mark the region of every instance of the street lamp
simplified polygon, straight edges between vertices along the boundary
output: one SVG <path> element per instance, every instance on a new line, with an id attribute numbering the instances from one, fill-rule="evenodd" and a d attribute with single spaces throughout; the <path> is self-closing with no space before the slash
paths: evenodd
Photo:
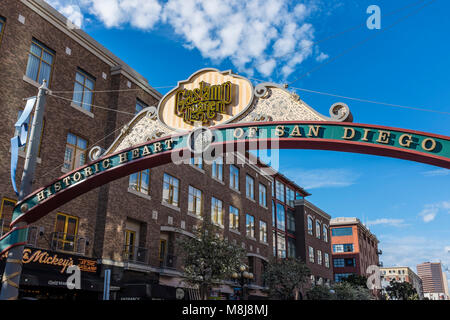
<path id="1" fill-rule="evenodd" d="M 235 272 L 232 274 L 232 278 L 239 283 L 242 290 L 242 298 L 245 300 L 246 295 L 244 290 L 246 286 L 250 283 L 250 281 L 254 279 L 254 274 L 250 272 L 246 271 L 248 270 L 248 266 L 242 264 L 239 268 L 239 272 Z"/>

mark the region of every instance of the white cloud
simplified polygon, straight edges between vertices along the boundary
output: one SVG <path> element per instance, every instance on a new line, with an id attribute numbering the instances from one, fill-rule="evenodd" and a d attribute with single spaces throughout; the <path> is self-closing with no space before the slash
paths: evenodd
<path id="1" fill-rule="evenodd" d="M 330 57 L 326 54 L 322 52 L 316 57 L 316 61 L 318 62 L 322 62 L 329 58 Z"/>
<path id="2" fill-rule="evenodd" d="M 405 226 L 404 221 L 404 219 L 393 219 L 385 218 L 381 218 L 372 221 L 368 221 L 367 224 L 369 226 L 374 225 L 378 225 L 382 224 L 387 225 L 398 227 L 403 226 Z"/>
<path id="3" fill-rule="evenodd" d="M 73 24 L 79 27 L 82 27 L 84 18 L 83 14 L 82 14 L 80 6 L 78 5 L 76 1 L 58 0 L 46 0 L 49 4 L 70 20 Z"/>
<path id="4" fill-rule="evenodd" d="M 84 13 L 94 16 L 108 28 L 116 28 L 127 25 L 144 30 L 150 30 L 159 24 L 169 24 L 182 39 L 184 48 L 199 50 L 202 56 L 216 62 L 229 59 L 240 72 L 247 72 L 251 74 L 256 70 L 265 77 L 272 75 L 277 69 L 281 69 L 281 75 L 286 79 L 302 63 L 313 54 L 314 27 L 305 20 L 318 10 L 313 0 L 300 4 L 287 0 L 232 0 L 228 1 L 214 0 L 169 0 L 165 2 L 154 0 L 46 0 L 63 14 L 71 15 L 81 24 Z M 326 55 L 322 53 L 315 59 L 325 59 Z"/>
<path id="5" fill-rule="evenodd" d="M 318 169 L 306 170 L 296 169 L 294 170 L 286 170 L 286 174 L 289 176 L 301 186 L 305 188 L 306 190 L 313 189 L 331 187 L 346 187 L 354 184 L 360 175 L 350 170 L 344 169 Z"/>
<path id="6" fill-rule="evenodd" d="M 441 241 L 432 240 L 426 237 L 418 237 L 414 236 L 400 237 L 393 235 L 381 235 L 379 238 L 380 242 L 379 247 L 382 249 L 383 253 L 380 257 L 385 267 L 392 266 L 408 266 L 414 270 L 416 270 L 417 264 L 428 261 L 433 262 L 441 262 L 446 265 L 450 265 L 450 256 L 446 250 L 448 248 L 443 245 Z"/>
<path id="7" fill-rule="evenodd" d="M 449 169 L 441 168 L 443 169 L 438 169 L 422 172 L 423 175 L 427 177 L 444 176 L 446 176 L 450 174 L 450 170 Z"/>
<path id="8" fill-rule="evenodd" d="M 426 204 L 422 210 L 419 214 L 419 216 L 422 216 L 423 221 L 426 223 L 433 221 L 436 217 L 439 212 L 442 211 L 446 211 L 450 214 L 450 201 L 444 201 L 440 202 L 431 204 Z"/>

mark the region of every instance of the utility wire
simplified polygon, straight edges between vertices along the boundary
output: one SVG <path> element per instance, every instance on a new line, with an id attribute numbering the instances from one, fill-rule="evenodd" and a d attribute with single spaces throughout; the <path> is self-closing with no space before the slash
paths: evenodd
<path id="1" fill-rule="evenodd" d="M 102 109 L 119 113 L 135 116 L 135 113 L 132 113 L 124 111 L 114 109 L 91 104 L 81 102 L 82 105 L 90 106 L 96 108 Z M 55 95 L 51 92 L 50 91 L 48 95 L 53 97 L 56 98 L 72 102 L 74 102 L 78 103 L 78 102 L 71 99 Z"/>
<path id="2" fill-rule="evenodd" d="M 105 93 L 120 92 L 139 91 L 144 91 L 144 89 L 140 88 L 136 88 L 138 89 L 126 89 L 106 90 L 96 90 L 90 91 L 88 92 L 97 93 Z M 82 93 L 85 91 L 73 91 L 75 90 L 69 91 L 71 90 L 65 91 L 55 91 L 51 90 L 51 93 Z M 151 87 L 154 89 L 173 88 L 175 86 L 161 86 L 159 87 Z"/>
<path id="3" fill-rule="evenodd" d="M 401 22 L 407 18 L 419 12 L 427 6 L 431 4 L 437 0 L 431 0 L 410 13 L 398 19 L 387 27 L 384 28 L 379 32 L 357 43 L 348 49 L 343 51 L 342 52 L 323 63 L 322 63 L 308 71 L 302 74 L 297 78 L 293 81 L 287 84 L 290 85 L 305 77 L 318 70 L 341 57 L 345 55 L 356 48 L 373 39 Z"/>
<path id="4" fill-rule="evenodd" d="M 376 101 L 357 98 L 345 96 L 329 93 L 312 90 L 302 88 L 298 88 L 292 87 L 292 89 L 294 89 L 310 93 L 313 93 L 323 95 L 336 97 L 345 99 L 374 104 L 384 105 L 394 107 L 409 109 L 420 111 L 430 112 L 450 115 L 450 112 L 434 110 L 425 108 L 417 107 L 407 106 Z"/>

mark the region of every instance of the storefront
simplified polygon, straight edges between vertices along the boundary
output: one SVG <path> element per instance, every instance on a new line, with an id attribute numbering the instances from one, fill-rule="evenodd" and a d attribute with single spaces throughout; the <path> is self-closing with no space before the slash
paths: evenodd
<path id="1" fill-rule="evenodd" d="M 103 289 L 103 282 L 98 273 L 97 261 L 83 256 L 73 255 L 57 252 L 35 248 L 24 248 L 23 267 L 20 283 L 19 299 L 36 300 L 54 299 L 69 300 L 97 300 L 101 296 Z M 75 279 L 77 271 L 73 271 L 68 267 L 76 265 L 79 269 L 79 283 Z M 0 261 L 0 272 L 3 273 L 5 262 L 4 255 Z M 79 284 L 79 288 L 69 289 L 70 283 Z"/>

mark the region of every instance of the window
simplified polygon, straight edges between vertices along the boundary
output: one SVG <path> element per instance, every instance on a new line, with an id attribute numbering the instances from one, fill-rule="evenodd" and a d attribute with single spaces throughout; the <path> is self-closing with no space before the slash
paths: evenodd
<path id="1" fill-rule="evenodd" d="M 285 189 L 284 184 L 277 180 L 275 181 L 276 185 L 276 198 L 281 201 L 284 202 L 285 202 Z"/>
<path id="2" fill-rule="evenodd" d="M 223 205 L 222 201 L 213 197 L 212 196 L 211 205 L 211 216 L 212 222 L 220 226 L 223 226 Z"/>
<path id="3" fill-rule="evenodd" d="M 287 244 L 288 246 L 288 257 L 293 258 L 297 257 L 296 256 L 296 250 L 295 239 L 291 238 L 288 238 Z"/>
<path id="4" fill-rule="evenodd" d="M 354 258 L 341 258 L 337 259 L 333 259 L 333 263 L 334 267 L 355 267 L 356 265 L 356 259 Z"/>
<path id="5" fill-rule="evenodd" d="M 348 227 L 344 228 L 333 228 L 332 231 L 332 236 L 345 236 L 352 235 L 352 229 L 351 227 Z"/>
<path id="6" fill-rule="evenodd" d="M 277 228 L 284 231 L 285 229 L 285 209 L 283 204 L 277 203 Z"/>
<path id="7" fill-rule="evenodd" d="M 203 169 L 203 159 L 201 155 L 199 157 L 198 155 L 193 157 L 190 160 L 190 164 L 197 167 L 197 168 L 202 169 Z"/>
<path id="8" fill-rule="evenodd" d="M 272 201 L 272 225 L 274 228 L 276 224 L 275 211 L 275 204 L 273 200 Z"/>
<path id="9" fill-rule="evenodd" d="M 188 201 L 188 212 L 192 213 L 198 216 L 202 216 L 202 212 L 203 200 L 202 191 L 192 186 L 189 186 Z"/>
<path id="10" fill-rule="evenodd" d="M 61 213 L 57 213 L 55 225 L 55 231 L 52 238 L 52 242 L 54 249 L 58 250 L 69 251 L 76 251 L 76 239 L 78 228 L 78 217 L 72 216 L 65 214 Z"/>
<path id="11" fill-rule="evenodd" d="M 351 273 L 343 273 L 341 274 L 335 274 L 335 282 L 339 282 L 351 275 L 353 274 Z"/>
<path id="12" fill-rule="evenodd" d="M 3 198 L 1 203 L 0 214 L 0 237 L 4 234 L 10 231 L 9 224 L 9 223 L 12 219 L 14 208 L 16 204 L 16 201 L 11 199 L 5 198 Z"/>
<path id="13" fill-rule="evenodd" d="M 326 242 L 328 242 L 328 229 L 326 225 L 323 225 L 322 232 L 323 240 Z"/>
<path id="14" fill-rule="evenodd" d="M 339 253 L 340 252 L 353 252 L 353 244 L 336 244 L 334 245 L 333 246 L 333 252 Z"/>
<path id="15" fill-rule="evenodd" d="M 68 133 L 65 153 L 64 160 L 64 168 L 70 170 L 77 168 L 85 164 L 86 160 L 87 140 L 79 137 L 71 133 Z"/>
<path id="16" fill-rule="evenodd" d="M 255 238 L 255 221 L 254 216 L 250 215 L 251 214 L 246 214 L 246 234 L 248 237 Z"/>
<path id="17" fill-rule="evenodd" d="M 137 99 L 136 102 L 136 108 L 135 112 L 136 114 L 143 110 L 144 109 L 148 107 L 148 105 L 141 101 Z"/>
<path id="18" fill-rule="evenodd" d="M 335 268 L 339 267 L 343 267 L 345 266 L 345 262 L 344 259 L 340 259 L 341 258 L 337 259 L 333 259 L 333 265 Z"/>
<path id="19" fill-rule="evenodd" d="M 222 157 L 215 159 L 212 163 L 212 177 L 218 180 L 223 181 L 223 158 Z"/>
<path id="20" fill-rule="evenodd" d="M 165 239 L 160 239 L 159 248 L 159 253 L 158 258 L 159 256 L 159 261 L 162 263 L 164 263 L 166 250 L 167 244 L 167 240 Z"/>
<path id="21" fill-rule="evenodd" d="M 164 173 L 163 184 L 163 201 L 168 204 L 178 207 L 179 205 L 179 179 L 176 178 L 168 174 Z"/>
<path id="22" fill-rule="evenodd" d="M 286 240 L 285 236 L 281 233 L 277 233 L 277 245 L 278 257 L 281 258 L 286 258 Z"/>
<path id="23" fill-rule="evenodd" d="M 273 248 L 273 255 L 276 256 L 277 256 L 277 239 L 276 235 L 275 230 L 272 230 L 272 238 L 273 242 L 272 240 Z"/>
<path id="24" fill-rule="evenodd" d="M 239 168 L 233 165 L 230 165 L 230 187 L 236 190 L 239 190 Z"/>
<path id="25" fill-rule="evenodd" d="M 295 233 L 295 214 L 293 210 L 287 209 L 287 231 L 291 233 Z"/>
<path id="26" fill-rule="evenodd" d="M 316 236 L 319 240 L 321 236 L 321 225 L 319 221 L 317 219 L 316 221 Z"/>
<path id="27" fill-rule="evenodd" d="M 264 185 L 260 183 L 259 186 L 259 204 L 265 207 L 267 207 L 267 187 Z"/>
<path id="28" fill-rule="evenodd" d="M 145 194 L 149 194 L 149 187 L 150 171 L 151 170 L 147 169 L 130 175 L 129 182 L 129 187 L 134 190 Z"/>
<path id="29" fill-rule="evenodd" d="M 251 176 L 247 175 L 246 176 L 246 194 L 247 198 L 254 199 L 254 180 Z"/>
<path id="30" fill-rule="evenodd" d="M 234 230 L 238 230 L 239 228 L 239 210 L 236 208 L 232 206 L 229 206 L 229 228 Z"/>
<path id="31" fill-rule="evenodd" d="M 259 228 L 260 239 L 259 240 L 264 243 L 267 243 L 267 223 L 263 221 L 260 221 Z"/>
<path id="32" fill-rule="evenodd" d="M 125 233 L 125 245 L 124 256 L 125 258 L 130 260 L 134 260 L 135 245 L 136 237 L 136 232 L 131 230 L 127 230 L 126 228 Z"/>
<path id="33" fill-rule="evenodd" d="M 288 206 L 294 207 L 295 193 L 291 188 L 287 187 L 286 188 L 286 202 Z"/>
<path id="34" fill-rule="evenodd" d="M 75 76 L 75 80 L 73 98 L 73 103 L 82 108 L 90 112 L 91 112 L 91 106 L 93 103 L 93 94 L 95 79 L 84 72 L 78 69 Z"/>
<path id="35" fill-rule="evenodd" d="M 317 264 L 322 265 L 322 254 L 321 250 L 317 250 Z"/>
<path id="36" fill-rule="evenodd" d="M 313 220 L 312 218 L 308 216 L 308 234 L 313 235 Z"/>
<path id="37" fill-rule="evenodd" d="M 328 253 L 324 253 L 324 263 L 326 268 L 329 268 L 330 266 L 329 255 Z"/>
<path id="38" fill-rule="evenodd" d="M 2 17 L 0 17 L 0 45 L 2 41 L 2 40 L 5 27 L 6 19 Z"/>
<path id="39" fill-rule="evenodd" d="M 309 246 L 309 261 L 312 263 L 314 263 L 314 250 L 313 248 Z"/>
<path id="40" fill-rule="evenodd" d="M 54 51 L 48 48 L 40 42 L 35 39 L 33 39 L 31 44 L 28 61 L 26 72 L 26 76 L 31 79 L 41 84 L 42 84 L 44 79 L 47 80 L 48 85 L 50 82 L 52 69 L 55 53 Z"/>

